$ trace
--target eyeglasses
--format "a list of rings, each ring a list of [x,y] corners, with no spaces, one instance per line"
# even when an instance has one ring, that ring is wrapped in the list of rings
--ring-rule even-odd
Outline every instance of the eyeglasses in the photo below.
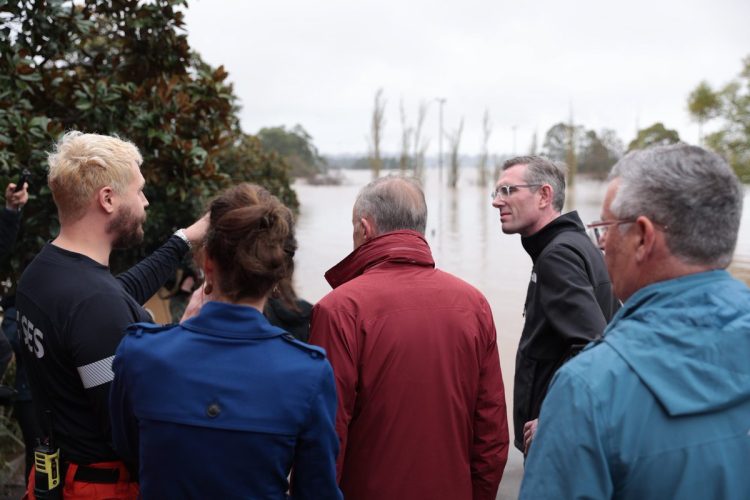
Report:
[[[506,185],[498,186],[495,190],[491,192],[491,200],[495,200],[496,198],[505,199],[509,197],[513,194],[518,191],[519,188],[530,188],[539,187],[543,184],[520,184],[518,185]]]
[[[637,220],[633,218],[628,219],[620,219],[604,221],[596,221],[586,226],[589,236],[596,245],[601,246],[601,241],[607,233],[610,227],[617,226],[628,223],[632,223]]]

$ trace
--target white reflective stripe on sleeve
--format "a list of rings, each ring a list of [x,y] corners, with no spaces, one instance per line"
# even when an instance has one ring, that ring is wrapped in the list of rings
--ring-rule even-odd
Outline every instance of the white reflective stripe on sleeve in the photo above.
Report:
[[[89,389],[112,381],[114,377],[112,369],[112,363],[114,356],[109,357],[77,368],[78,372],[83,384],[84,388]]]

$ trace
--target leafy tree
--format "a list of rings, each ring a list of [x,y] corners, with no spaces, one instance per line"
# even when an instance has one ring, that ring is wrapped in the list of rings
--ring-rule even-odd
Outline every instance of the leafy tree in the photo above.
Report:
[[[258,153],[247,157],[228,153],[226,149],[253,142],[242,135],[238,122],[236,100],[223,67],[211,68],[189,49],[181,9],[187,5],[186,0],[121,0],[72,2],[60,0],[35,1],[9,0],[0,4],[0,182],[2,186],[15,179],[20,168],[27,167],[32,171],[31,190],[33,197],[25,209],[24,230],[19,239],[14,269],[58,231],[57,213],[46,184],[46,152],[66,129],[119,135],[136,143],[144,158],[142,170],[147,183],[145,192],[151,203],[144,248],[113,255],[113,268],[121,268],[162,243],[165,237],[176,228],[187,225],[199,214],[207,197],[236,179],[254,179],[273,188],[291,205],[297,203],[284,175],[286,166],[279,159]]]
[[[309,134],[301,125],[297,124],[288,132],[284,126],[267,128],[263,128],[256,134],[264,149],[275,152],[288,163],[291,169],[290,175],[300,177],[311,177],[326,170],[325,160],[321,157]]]
[[[719,120],[719,129],[703,138],[707,146],[726,158],[744,182],[750,182],[750,55],[743,60],[743,68],[738,77],[725,85],[722,89],[715,92],[703,82],[693,91],[688,99],[688,107],[692,116],[701,123],[714,119]]]
[[[542,154],[552,160],[565,162],[569,153],[571,136],[573,140],[574,147],[578,148],[578,141],[585,133],[585,129],[581,126],[566,124],[568,123],[559,122],[551,127],[545,135],[542,147]]]
[[[221,166],[222,171],[229,179],[231,184],[243,182],[249,182],[261,185],[273,193],[285,204],[296,211],[299,205],[296,194],[291,187],[292,180],[290,166],[284,161],[279,161],[278,153],[269,150],[258,136],[241,134],[227,147],[222,149],[217,155],[217,161]],[[252,168],[247,167],[252,164]]]
[[[580,143],[580,151],[578,157],[578,167],[580,172],[599,177],[606,177],[610,169],[619,159],[622,155],[624,147],[621,141],[613,130],[605,129],[598,134],[592,130],[586,131]]]
[[[639,130],[636,137],[628,146],[628,151],[639,149],[645,149],[653,146],[673,144],[680,141],[679,135],[676,130],[668,129],[659,121],[647,128]]]
[[[547,131],[543,145],[542,154],[555,161],[562,161],[569,165],[572,158],[577,165],[578,172],[599,177],[605,176],[611,167],[622,155],[624,147],[621,141],[613,130],[605,129],[598,133],[593,130],[586,130],[582,125],[573,125],[560,122],[552,127]]]
[[[708,83],[704,81],[700,83],[688,97],[688,108],[690,115],[699,123],[699,137],[701,142],[703,142],[703,136],[702,129],[704,124],[709,120],[718,116],[721,104],[718,94],[713,91]]]

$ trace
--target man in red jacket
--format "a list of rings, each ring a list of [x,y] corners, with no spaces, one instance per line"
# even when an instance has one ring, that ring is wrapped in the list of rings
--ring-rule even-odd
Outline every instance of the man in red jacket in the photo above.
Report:
[[[477,289],[451,275],[436,269],[424,235],[427,213],[423,191],[415,181],[399,177],[385,177],[372,182],[360,192],[353,209],[353,231],[354,251],[324,275],[334,289],[315,306],[312,313],[310,342],[325,348],[335,373],[338,398],[336,427],[341,443],[337,465],[340,485],[345,497],[360,500],[392,498],[427,498],[435,500],[494,500],[507,458],[509,440],[504,393],[494,323],[489,303]]]

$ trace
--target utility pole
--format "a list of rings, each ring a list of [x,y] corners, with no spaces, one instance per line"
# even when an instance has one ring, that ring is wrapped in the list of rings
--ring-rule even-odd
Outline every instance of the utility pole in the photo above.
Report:
[[[439,182],[442,187],[442,183],[443,157],[442,149],[443,131],[443,106],[446,102],[446,98],[437,98],[435,99],[439,104],[439,155],[438,159],[439,175]]]
[[[517,125],[514,125],[510,128],[512,128],[513,148],[513,155],[514,157],[517,153],[516,142],[516,135]]]

